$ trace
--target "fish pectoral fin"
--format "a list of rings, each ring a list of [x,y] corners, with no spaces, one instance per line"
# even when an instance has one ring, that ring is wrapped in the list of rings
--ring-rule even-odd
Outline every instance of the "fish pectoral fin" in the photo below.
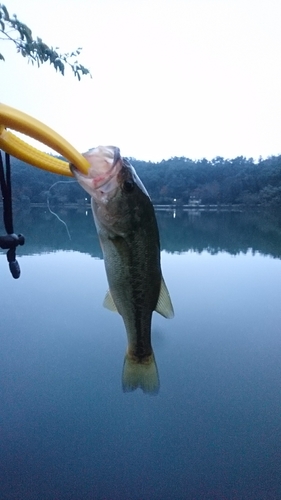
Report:
[[[169,293],[163,277],[161,279],[161,284],[159,296],[157,304],[155,311],[157,312],[166,318],[170,319],[174,317],[174,312],[173,307]]]
[[[103,307],[104,307],[113,312],[118,312],[117,308],[112,297],[110,290],[108,290],[104,299],[103,303]]]

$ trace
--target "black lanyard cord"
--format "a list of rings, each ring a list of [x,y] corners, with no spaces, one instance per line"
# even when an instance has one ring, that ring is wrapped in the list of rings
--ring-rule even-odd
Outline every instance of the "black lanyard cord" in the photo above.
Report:
[[[22,234],[17,235],[14,233],[13,224],[12,201],[11,178],[11,171],[10,158],[9,154],[5,153],[5,157],[6,177],[1,153],[0,151],[0,182],[3,204],[3,214],[4,224],[7,235],[3,236],[0,236],[0,248],[7,250],[7,258],[12,276],[16,279],[20,277],[20,268],[16,258],[16,246],[24,244],[24,238]]]
[[[9,235],[14,233],[13,226],[12,204],[11,181],[11,175],[10,156],[5,152],[6,176],[6,180],[5,178],[4,165],[3,167],[2,155],[0,162],[0,178],[2,194],[4,212],[3,210],[4,223],[6,231]]]

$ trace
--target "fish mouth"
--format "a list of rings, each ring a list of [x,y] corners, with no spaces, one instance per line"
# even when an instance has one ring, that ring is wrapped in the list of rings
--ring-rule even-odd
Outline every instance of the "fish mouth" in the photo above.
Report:
[[[88,174],[86,175],[84,174],[75,167],[75,165],[71,163],[69,163],[69,166],[70,170],[74,177],[76,176],[76,174],[82,175],[80,176],[83,177],[87,178]]]
[[[122,165],[122,159],[120,153],[120,149],[114,146],[114,152],[113,161],[111,167],[105,172],[101,174],[94,175],[95,170],[93,166],[89,168],[87,175],[83,174],[74,164],[70,163],[69,166],[71,172],[75,178],[79,181],[79,180],[83,181],[87,181],[91,180],[92,188],[94,189],[98,189],[104,186],[110,182],[116,174],[120,168],[120,162]],[[87,158],[87,153],[82,155]]]

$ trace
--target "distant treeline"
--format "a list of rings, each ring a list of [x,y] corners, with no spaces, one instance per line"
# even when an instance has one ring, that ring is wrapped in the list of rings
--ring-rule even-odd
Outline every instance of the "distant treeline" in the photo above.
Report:
[[[147,189],[154,203],[159,204],[172,204],[176,198],[176,204],[187,204],[193,201],[204,205],[213,204],[226,204],[265,205],[276,206],[281,203],[281,156],[274,156],[254,162],[252,158],[248,159],[242,156],[234,159],[225,159],[221,157],[217,157],[211,160],[203,159],[195,161],[184,157],[174,157],[157,163],[141,161],[130,157],[130,160]],[[45,202],[48,194],[50,200],[55,204],[76,203],[83,204],[87,195],[78,184],[65,177],[52,174],[32,167],[16,159],[12,159],[12,171],[13,193],[15,199],[26,203],[33,202],[40,203]],[[48,193],[49,188],[57,181],[65,181],[54,186]]]

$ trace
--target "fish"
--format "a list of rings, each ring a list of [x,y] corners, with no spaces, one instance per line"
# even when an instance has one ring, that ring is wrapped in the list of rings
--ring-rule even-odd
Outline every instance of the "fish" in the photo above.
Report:
[[[98,146],[83,154],[90,166],[87,175],[81,173],[74,165],[70,165],[71,171],[80,185],[91,197],[91,205],[94,219],[103,254],[109,289],[102,304],[108,309],[119,313],[122,317],[126,330],[128,343],[123,366],[122,381],[123,392],[128,392],[140,388],[144,393],[157,394],[160,386],[158,371],[151,341],[151,330],[152,314],[155,310],[166,318],[172,318],[174,314],[172,302],[161,272],[159,231],[153,205],[148,193],[129,160],[121,156],[119,148],[112,146]]]

